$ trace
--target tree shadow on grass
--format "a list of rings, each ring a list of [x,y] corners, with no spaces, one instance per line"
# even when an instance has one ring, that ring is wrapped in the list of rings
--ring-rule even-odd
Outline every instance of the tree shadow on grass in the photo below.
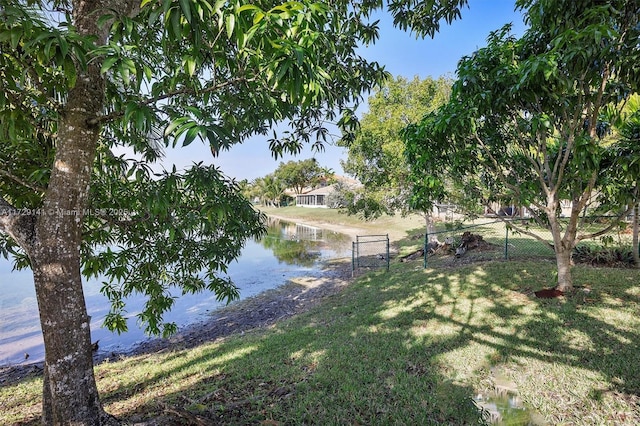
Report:
[[[504,261],[477,266],[467,277],[482,276],[471,284],[486,302],[484,323],[472,324],[461,319],[448,317],[440,319],[469,330],[470,342],[493,349],[490,363],[508,363],[513,376],[520,379],[525,390],[553,394],[552,422],[573,420],[579,422],[582,416],[600,419],[595,423],[633,424],[640,421],[640,337],[640,302],[637,271],[593,268],[583,266],[574,268],[574,282],[583,286],[574,293],[560,299],[547,300],[535,298],[531,289],[543,287],[555,266],[551,263],[539,262],[508,263]],[[591,380],[573,385],[564,382],[582,375],[590,376]],[[597,413],[608,405],[613,406],[609,412]],[[509,273],[509,279],[492,279]],[[600,404],[603,394],[609,395],[609,399]],[[537,400],[537,395],[529,395],[529,400]],[[552,383],[541,383],[544,378]],[[487,322],[493,325],[486,329]]]
[[[381,305],[392,300],[379,292],[367,293],[368,297],[356,297],[346,292],[332,295],[328,301],[311,312],[280,324],[265,332],[252,333],[217,344],[171,353],[162,359],[163,371],[149,377],[142,383],[135,381],[121,384],[103,398],[106,404],[120,405],[122,401],[147,392],[148,396],[129,409],[125,421],[140,422],[153,418],[153,424],[173,424],[177,422],[199,424],[280,424],[333,424],[340,423],[381,424],[466,424],[478,422],[479,413],[471,401],[472,388],[440,374],[446,367],[418,346],[408,344],[405,330],[386,327],[377,315]],[[166,379],[183,384],[177,389],[166,389],[159,386]],[[445,348],[463,344],[465,339],[455,336],[448,342],[442,342]],[[362,285],[370,286],[364,278]]]
[[[354,285],[368,287],[368,291],[347,290],[312,312],[276,326],[269,332],[232,340],[191,361],[180,364],[166,374],[173,376],[206,365],[209,357],[243,353],[216,366],[214,370],[199,371],[200,376],[185,387],[139,407],[140,417],[155,412],[166,424],[193,415],[201,422],[209,421],[213,424],[252,424],[272,421],[276,424],[315,424],[338,423],[383,424],[393,423],[434,424],[467,424],[478,421],[478,413],[470,400],[478,372],[496,360],[524,369],[553,366],[597,373],[608,387],[592,387],[583,399],[596,401],[605,393],[629,399],[631,408],[639,393],[640,375],[636,367],[640,362],[640,328],[596,315],[602,310],[616,310],[619,297],[635,286],[629,280],[615,288],[595,289],[589,300],[571,299],[544,301],[523,293],[540,272],[536,264],[524,264],[506,287],[492,283],[491,275],[503,273],[505,266],[497,263],[455,271],[387,275],[374,273]],[[562,394],[571,390],[558,385],[558,405],[562,411]],[[637,297],[627,297],[625,302],[638,305]],[[185,354],[174,354],[176,361]],[[456,364],[458,358],[468,365]]]
[[[289,322],[281,323],[268,332],[251,332],[240,338],[232,338],[221,343],[168,353],[159,359],[151,355],[131,359],[132,370],[145,362],[161,362],[161,367],[143,378],[131,377],[103,394],[103,401],[115,407],[134,399],[138,401],[126,410],[125,420],[129,422],[150,421],[154,424],[253,424],[274,419],[282,424],[363,423],[466,424],[477,421],[478,413],[470,399],[471,388],[439,375],[440,366],[414,347],[407,346],[404,334],[394,330],[366,330],[370,322],[378,323],[375,313],[383,299],[373,294],[368,301],[341,293],[328,296],[331,300],[315,310],[313,314],[300,316]],[[182,383],[178,388],[164,389],[161,384],[166,381]],[[120,363],[116,368],[127,370],[127,363]]]
[[[568,399],[580,398],[580,415],[598,407],[599,400],[612,396],[628,400],[629,419],[640,414],[632,408],[640,393],[640,332],[637,281],[627,279],[629,271],[618,272],[615,285],[594,281],[588,296],[547,301],[533,298],[528,288],[544,285],[542,280],[553,266],[529,262],[517,263],[496,262],[445,270],[410,271],[395,268],[392,274],[374,273],[363,277],[340,292],[333,292],[311,311],[270,327],[213,343],[186,345],[185,349],[146,354],[97,369],[103,398],[108,409],[130,423],[175,424],[468,424],[478,422],[479,413],[470,399],[483,373],[495,362],[510,366],[525,399],[536,400],[530,389],[543,393],[555,388],[557,407],[548,413],[549,421],[557,420]],[[579,373],[598,375],[584,395],[576,395],[565,381]],[[527,375],[558,378],[558,382],[529,386]],[[584,282],[598,278],[592,270],[576,269],[576,279]],[[549,374],[539,368],[559,369],[567,376]],[[566,410],[564,421],[581,421]]]
[[[407,334],[403,327],[386,327],[387,320],[378,317],[379,311],[391,300],[385,292],[372,291],[359,296],[346,292],[334,295],[329,301],[311,312],[276,326],[268,332],[245,335],[242,339],[233,339],[207,351],[206,355],[179,364],[167,374],[172,375],[203,376],[194,380],[184,379],[192,384],[179,391],[164,393],[161,398],[138,407],[138,416],[127,417],[128,421],[141,421],[148,413],[154,413],[156,422],[167,424],[193,416],[202,424],[256,424],[273,420],[277,424],[390,424],[466,424],[478,422],[479,413],[471,401],[472,388],[442,374],[446,368],[433,355],[407,340]],[[207,371],[185,373],[190,369],[205,366],[213,355],[240,353],[244,350],[245,354]],[[442,348],[456,347],[466,341],[457,335],[435,347]],[[376,286],[365,278],[356,285]],[[189,353],[173,354],[175,361]]]

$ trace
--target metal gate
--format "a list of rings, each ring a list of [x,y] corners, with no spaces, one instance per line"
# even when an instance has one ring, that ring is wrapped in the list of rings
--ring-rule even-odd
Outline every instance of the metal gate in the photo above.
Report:
[[[389,237],[387,233],[386,235],[374,235],[356,236],[356,241],[352,242],[352,272],[360,268],[379,268],[383,267],[389,270]]]

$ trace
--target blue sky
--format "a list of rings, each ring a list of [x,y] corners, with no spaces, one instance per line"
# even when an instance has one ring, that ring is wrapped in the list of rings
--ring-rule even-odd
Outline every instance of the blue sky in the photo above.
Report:
[[[362,55],[370,60],[379,62],[394,76],[403,76],[410,79],[416,76],[423,78],[430,76],[435,78],[448,73],[454,76],[457,63],[461,58],[486,45],[486,39],[490,31],[497,30],[507,23],[513,23],[515,35],[521,35],[524,30],[521,13],[514,11],[514,0],[469,0],[469,7],[463,10],[462,18],[451,25],[444,24],[433,39],[417,39],[412,35],[394,28],[389,17],[380,14],[380,38],[374,45],[362,50]],[[343,174],[339,159],[346,159],[345,149],[331,145],[326,146],[325,151],[317,153],[307,149],[298,156],[287,156],[283,159],[273,160],[265,138],[253,138],[220,154],[216,159],[212,157],[207,146],[196,142],[187,147],[167,151],[165,167],[173,163],[179,168],[184,168],[197,161],[217,165],[228,177],[250,180],[267,175],[275,170],[281,161],[300,160],[315,157],[321,166],[330,168],[339,174]],[[361,109],[357,112],[361,115],[366,109]]]

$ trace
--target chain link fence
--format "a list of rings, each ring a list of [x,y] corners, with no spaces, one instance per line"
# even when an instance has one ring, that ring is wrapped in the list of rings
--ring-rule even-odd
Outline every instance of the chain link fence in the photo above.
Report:
[[[386,235],[374,235],[356,236],[356,241],[352,241],[352,275],[357,269],[364,268],[380,268],[384,267],[388,272],[390,262],[389,241],[389,237],[387,233]]]
[[[444,223],[444,230],[424,235],[424,247],[417,252],[401,257],[401,261],[416,259],[418,254],[423,259],[424,267],[435,267],[452,263],[468,263],[478,261],[494,260],[555,259],[552,236],[550,231],[538,225],[531,219],[514,218],[501,220],[486,219],[467,224],[458,221]],[[627,221],[619,221],[617,217],[597,216],[582,219],[579,234],[591,234],[599,232],[608,226],[613,225],[612,229],[606,233],[579,243],[573,254],[574,262],[595,265],[633,267],[632,224]]]

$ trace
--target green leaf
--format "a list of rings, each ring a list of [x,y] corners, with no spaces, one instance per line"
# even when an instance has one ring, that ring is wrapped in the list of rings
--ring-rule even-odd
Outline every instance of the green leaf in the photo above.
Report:
[[[263,11],[257,6],[252,4],[245,4],[237,8],[236,12],[239,14],[243,12],[248,10],[253,11],[259,12]]]
[[[77,75],[75,62],[69,57],[65,57],[64,64],[64,73],[67,80],[67,86],[70,88],[75,86]]]
[[[200,132],[200,127],[198,126],[193,126],[187,130],[182,146],[187,146],[191,144],[199,134]]]
[[[107,72],[118,62],[120,58],[116,56],[111,56],[104,59],[101,69],[101,74],[105,74]]]
[[[230,40],[232,37],[235,25],[235,17],[232,13],[226,17],[225,22],[227,36]]]
[[[279,67],[278,65],[276,76],[275,74],[274,88],[278,87],[280,82],[282,81],[284,76],[287,72],[290,66],[291,61],[288,59],[286,59],[278,63]]]
[[[253,20],[253,24],[256,25],[261,22],[264,18],[265,17],[265,13],[260,10],[259,10],[255,12]]]
[[[191,23],[192,21],[191,7],[190,6],[191,1],[189,0],[179,0],[181,8],[187,21],[187,22]]]
[[[193,76],[195,74],[196,68],[196,60],[194,57],[190,56],[185,56],[183,59],[183,65],[186,69],[189,75],[189,76]]]
[[[111,13],[107,13],[101,16],[100,16],[97,22],[97,25],[100,27],[104,26],[107,23],[115,19],[115,16]]]
[[[57,40],[60,51],[63,57],[66,57],[68,53],[69,47],[67,42],[65,38],[59,35],[58,34]]]
[[[181,126],[186,122],[190,120],[190,118],[188,117],[181,117],[172,121],[166,128],[164,132],[165,137],[170,136],[177,128]]]
[[[20,42],[20,40],[22,36],[22,28],[20,27],[15,27],[10,30],[10,44],[12,49],[17,49],[18,46]]]
[[[294,56],[295,54],[296,61],[298,65],[302,65],[304,63],[305,53],[304,49],[303,49],[300,47],[294,47],[293,50]]]
[[[180,39],[182,34],[181,17],[180,13],[176,10],[173,7],[170,11],[171,28],[175,39]]]
[[[158,8],[153,10],[149,13],[148,23],[149,27],[153,27],[158,20],[158,18],[163,14],[162,9]],[[152,0],[147,0],[150,1]]]

